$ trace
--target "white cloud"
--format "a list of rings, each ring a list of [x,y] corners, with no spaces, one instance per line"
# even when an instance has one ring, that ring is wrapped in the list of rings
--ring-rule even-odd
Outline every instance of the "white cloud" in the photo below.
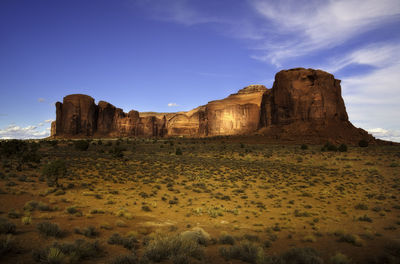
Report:
[[[251,1],[251,2],[256,11],[272,24],[271,28],[276,28],[265,42],[262,54],[254,55],[253,58],[271,62],[276,65],[280,65],[285,59],[306,55],[315,51],[335,47],[345,42],[354,37],[378,27],[383,24],[396,18],[400,13],[400,6],[397,0],[366,0],[362,1],[356,0],[305,1],[293,0],[274,1],[258,0]]]
[[[38,126],[29,126],[23,127],[16,125],[13,124],[3,129],[0,129],[0,139],[33,139],[42,138],[50,136],[50,133],[49,128],[39,129]]]
[[[377,138],[390,141],[399,142],[400,142],[400,130],[388,130],[381,128],[375,128],[371,129],[368,129],[367,131]]]
[[[38,98],[38,102],[42,103],[46,101],[45,100],[44,98]]]
[[[48,119],[43,122],[47,123],[50,123],[54,121],[53,119]]]
[[[389,67],[396,64],[400,61],[400,44],[388,43],[374,43],[353,51],[347,54],[340,58],[335,58],[330,60],[329,65],[325,66],[324,69],[330,72],[335,72],[340,70],[352,64],[368,65],[377,68],[384,68]]]
[[[174,107],[179,105],[175,103],[168,103],[168,107]]]

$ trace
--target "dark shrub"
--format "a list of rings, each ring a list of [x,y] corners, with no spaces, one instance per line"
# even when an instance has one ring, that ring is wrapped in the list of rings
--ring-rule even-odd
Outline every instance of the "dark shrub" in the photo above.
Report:
[[[328,142],[322,147],[321,151],[336,151],[338,150],[337,147],[329,142]]]
[[[84,140],[79,140],[74,142],[75,149],[82,151],[86,151],[89,147],[89,145],[90,145],[88,141]]]
[[[368,147],[369,143],[368,145],[368,141],[364,140],[360,140],[358,144],[360,148],[361,147]]]
[[[139,263],[138,260],[137,256],[133,254],[129,255],[122,255],[115,257],[111,262],[110,260],[110,264],[134,264]]]
[[[176,155],[182,155],[183,153],[181,149],[179,148],[177,148],[176,151]]]
[[[14,223],[10,222],[6,219],[4,218],[0,218],[0,234],[14,234],[16,230],[16,225]]]
[[[293,248],[286,252],[281,255],[281,259],[283,260],[283,263],[303,263],[316,264],[320,264],[324,263],[322,258],[321,258],[316,250],[312,248]]]
[[[64,233],[57,224],[55,224],[48,222],[42,222],[37,224],[37,228],[40,233],[46,236],[58,237],[62,237],[64,234]]]
[[[67,168],[64,160],[56,160],[45,165],[42,169],[42,176],[46,177],[48,185],[53,187],[54,183],[58,188],[59,185],[58,180],[59,178],[63,178],[66,176],[67,172]]]
[[[342,152],[347,152],[348,148],[346,144],[341,144],[338,148],[339,151]]]
[[[308,148],[309,147],[305,144],[302,144],[300,148],[303,150],[307,150]]]

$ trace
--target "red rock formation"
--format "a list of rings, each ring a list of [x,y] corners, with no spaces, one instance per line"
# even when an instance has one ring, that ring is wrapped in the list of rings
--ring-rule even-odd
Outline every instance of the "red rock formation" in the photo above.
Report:
[[[67,95],[69,96],[64,97],[63,103],[57,102],[56,105],[56,130],[55,135],[69,135],[92,136],[97,128],[97,107],[94,102],[93,98],[89,96],[80,94]]]
[[[277,72],[273,88],[268,90],[262,85],[251,85],[246,87],[222,100],[216,100],[187,112],[169,113],[142,113],[132,110],[128,114],[106,102],[101,101],[96,106],[92,97],[77,94],[64,97],[63,103],[56,102],[56,120],[52,125],[51,135],[55,137],[127,137],[142,136],[149,137],[180,136],[197,137],[227,135],[252,135],[256,134],[275,139],[320,142],[328,140],[346,142],[353,142],[363,139],[374,140],[372,136],[363,130],[355,128],[349,121],[341,94],[340,80],[335,79],[333,75],[320,70],[298,68]]]
[[[244,88],[237,93],[231,95],[225,99],[209,102],[206,106],[206,111],[208,124],[207,135],[211,136],[222,135],[234,135],[251,134],[258,129],[260,117],[260,106],[263,93],[268,90],[262,85],[251,85]]]
[[[363,130],[355,128],[348,120],[348,117],[341,92],[340,80],[335,79],[333,75],[323,71],[310,69],[298,68],[294,69],[281,71],[276,74],[274,84],[271,90],[264,93],[261,104],[259,133],[271,137],[278,139],[301,139],[313,142],[323,142],[328,140],[342,142],[355,142],[363,138],[373,140],[373,137]]]

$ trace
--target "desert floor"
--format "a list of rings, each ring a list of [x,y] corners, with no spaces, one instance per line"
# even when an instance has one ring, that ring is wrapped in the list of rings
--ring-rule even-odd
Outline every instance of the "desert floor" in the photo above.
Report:
[[[347,152],[321,151],[321,145],[309,145],[304,149],[297,145],[250,144],[230,141],[225,138],[213,139],[147,139],[91,140],[88,150],[78,150],[74,140],[44,141],[29,144],[26,148],[40,157],[40,162],[22,158],[22,153],[2,154],[0,165],[0,263],[280,263],[400,263],[400,146],[349,146]],[[57,159],[66,160],[67,175],[59,180],[60,187],[51,186],[42,172],[43,166]]]

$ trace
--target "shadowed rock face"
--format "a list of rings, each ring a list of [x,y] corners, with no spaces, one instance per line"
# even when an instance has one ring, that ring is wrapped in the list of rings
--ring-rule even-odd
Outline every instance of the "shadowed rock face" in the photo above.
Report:
[[[261,106],[261,118],[260,123],[261,127],[272,125],[285,125],[300,121],[309,121],[319,123],[323,123],[329,120],[343,121],[347,121],[348,118],[343,100],[341,94],[340,80],[335,79],[333,75],[320,70],[305,69],[299,68],[300,69],[284,70],[276,74],[274,84],[272,89],[264,94]]]
[[[89,96],[80,94],[67,95],[69,96],[64,97],[63,103],[56,102],[56,112],[57,116],[56,121],[56,134],[75,135],[90,136],[94,134],[97,129],[97,107],[94,102],[93,98]]]
[[[141,113],[133,110],[127,113],[109,103],[101,101],[96,105],[90,96],[77,94],[64,97],[63,103],[56,102],[56,121],[52,123],[52,137],[124,137],[143,136],[148,137],[181,136],[198,137],[228,135],[261,135],[275,139],[302,140],[320,141],[327,140],[353,142],[362,138],[374,141],[373,137],[363,130],[355,128],[349,121],[341,94],[340,80],[335,79],[333,75],[320,70],[298,68],[289,70],[283,70],[276,74],[273,89],[268,89],[262,85],[251,85],[240,90],[224,99],[213,101],[187,112],[169,113],[155,113],[151,112]]]

